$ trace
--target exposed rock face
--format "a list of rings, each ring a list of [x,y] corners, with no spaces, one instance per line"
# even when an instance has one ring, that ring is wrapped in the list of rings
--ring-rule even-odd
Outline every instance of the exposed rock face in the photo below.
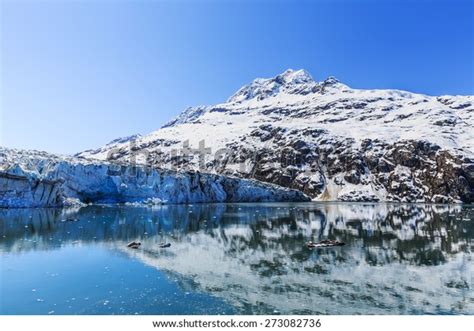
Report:
[[[311,145],[304,140],[289,140],[285,135],[281,137],[273,137],[273,144],[258,151],[255,157],[238,155],[247,163],[254,162],[250,172],[241,172],[242,176],[255,178],[259,180],[297,189],[311,196],[322,199],[348,201],[392,201],[415,202],[438,202],[442,203],[462,201],[467,202],[474,201],[472,174],[473,165],[470,160],[454,154],[426,141],[407,140],[394,143],[388,143],[365,138],[359,147],[352,140],[335,141],[330,145],[324,143],[325,137],[315,139]],[[230,149],[236,152],[245,148],[245,142],[233,145]],[[223,166],[218,170],[225,174],[234,173]],[[274,153],[280,146],[282,155]]]
[[[188,108],[182,114],[159,130],[131,141],[110,144],[98,149],[79,153],[80,157],[128,161],[170,167],[198,169],[203,172],[218,173],[254,179],[300,190],[318,200],[434,202],[474,202],[473,178],[474,164],[474,96],[446,96],[436,97],[395,90],[359,90],[350,88],[332,77],[320,82],[315,82],[305,70],[289,70],[271,79],[257,79],[242,88],[224,103],[215,106]],[[199,147],[203,157],[188,151]]]
[[[306,201],[310,199],[300,192],[256,181],[213,174],[202,174],[198,172],[178,172],[148,168],[143,166],[120,165],[101,161],[90,162],[73,158],[65,158],[41,152],[11,150],[0,148],[0,207],[55,207],[78,203],[112,203],[141,202],[151,198],[164,203],[235,202],[283,201]]]

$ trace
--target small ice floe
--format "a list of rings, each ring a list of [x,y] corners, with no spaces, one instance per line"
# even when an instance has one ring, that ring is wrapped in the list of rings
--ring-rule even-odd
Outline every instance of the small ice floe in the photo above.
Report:
[[[323,240],[321,241],[316,243],[312,242],[313,241],[308,242],[306,246],[309,248],[324,248],[329,247],[344,246],[345,244],[345,243],[340,241],[334,240]]]
[[[137,249],[142,245],[140,244],[142,243],[133,241],[127,244],[128,249],[129,248]]]
[[[153,206],[162,205],[166,203],[166,201],[164,201],[159,198],[147,198],[147,199],[140,201],[130,202],[126,202],[125,205],[127,206],[138,207],[149,206]]]
[[[167,248],[171,247],[171,243],[160,243],[159,246],[161,248]]]
[[[52,310],[48,312],[48,315],[54,314],[55,312],[56,311]]]
[[[38,298],[35,300],[38,302],[44,302],[44,299]]]
[[[67,219],[62,219],[61,222],[76,222],[80,220],[76,218],[65,218]]]

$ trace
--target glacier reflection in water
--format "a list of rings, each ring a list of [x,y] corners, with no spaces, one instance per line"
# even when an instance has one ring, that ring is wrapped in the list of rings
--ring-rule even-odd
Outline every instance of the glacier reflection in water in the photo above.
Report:
[[[0,249],[2,260],[0,279],[0,313],[87,313],[212,314],[223,313],[258,314],[474,314],[474,266],[472,256],[474,237],[474,210],[471,206],[322,203],[267,203],[263,204],[228,204],[172,205],[149,208],[91,206],[75,210],[42,209],[0,210]],[[70,272],[77,280],[65,279],[47,283],[41,290],[44,308],[36,308],[41,304],[33,303],[35,296],[27,293],[34,290],[35,271],[48,267],[48,256],[59,274]],[[304,243],[327,238],[345,241],[345,247],[307,250]],[[132,240],[142,241],[141,250],[126,249],[126,243]],[[95,272],[102,264],[106,267],[108,280]],[[158,247],[160,242],[169,242],[173,245],[166,250]],[[80,290],[81,302],[72,296]],[[17,276],[26,277],[29,281],[19,281]],[[94,297],[94,303],[81,297]]]

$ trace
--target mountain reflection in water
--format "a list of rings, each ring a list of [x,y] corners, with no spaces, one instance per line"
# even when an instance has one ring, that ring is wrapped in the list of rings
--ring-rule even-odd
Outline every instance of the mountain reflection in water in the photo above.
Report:
[[[239,314],[263,314],[272,313],[297,314],[474,314],[474,269],[472,257],[474,238],[474,209],[469,206],[382,204],[306,203],[297,204],[267,203],[263,204],[230,204],[172,205],[149,208],[91,206],[74,210],[44,209],[0,210],[0,253],[7,256],[33,251],[60,250],[73,246],[81,247],[88,246],[106,247],[130,259],[152,267],[174,278],[181,290],[203,293],[222,300]],[[318,241],[323,239],[336,239],[347,243],[342,247],[310,250],[304,246],[307,241]],[[126,243],[136,239],[143,244],[139,250],[127,249]],[[171,242],[171,248],[160,249],[158,243]]]

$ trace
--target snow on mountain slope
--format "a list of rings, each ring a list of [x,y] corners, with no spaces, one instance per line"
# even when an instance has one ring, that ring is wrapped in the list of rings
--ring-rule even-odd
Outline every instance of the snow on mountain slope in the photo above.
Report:
[[[160,129],[142,137],[79,153],[79,157],[137,162],[160,167],[199,169],[204,172],[229,174],[256,179],[298,189],[317,199],[329,200],[416,201],[450,202],[474,200],[474,96],[430,96],[395,90],[363,90],[350,88],[332,77],[318,83],[304,70],[288,70],[278,76],[268,79],[257,79],[240,89],[224,103],[213,106],[191,107]]]

